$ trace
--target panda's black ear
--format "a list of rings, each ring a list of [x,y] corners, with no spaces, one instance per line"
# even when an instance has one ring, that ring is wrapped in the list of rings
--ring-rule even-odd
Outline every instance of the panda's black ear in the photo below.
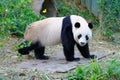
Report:
[[[93,28],[93,24],[92,23],[88,23],[88,26],[91,30]]]
[[[78,22],[76,22],[74,26],[76,27],[74,28],[80,28],[80,23]]]

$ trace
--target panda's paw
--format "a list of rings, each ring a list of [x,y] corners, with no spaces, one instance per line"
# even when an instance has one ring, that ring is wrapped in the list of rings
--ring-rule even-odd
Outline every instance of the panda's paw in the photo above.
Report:
[[[18,49],[18,53],[23,54],[21,55],[25,55],[30,54],[28,53],[30,52],[25,49]]]
[[[75,61],[79,61],[81,59],[79,58],[74,58],[70,59],[68,59],[66,60],[70,62]]]
[[[74,61],[79,61],[81,59],[79,58],[74,58]]]
[[[49,56],[42,55],[44,56],[40,56],[40,57],[36,59],[44,60],[48,60],[49,58]]]
[[[98,57],[95,55],[90,55],[90,59],[94,59]]]

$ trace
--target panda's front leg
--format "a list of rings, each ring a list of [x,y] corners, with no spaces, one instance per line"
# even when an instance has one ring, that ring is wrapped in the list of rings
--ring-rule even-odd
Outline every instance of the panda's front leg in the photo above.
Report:
[[[83,57],[93,59],[97,56],[94,55],[90,55],[88,43],[84,46],[80,46],[80,45],[76,43],[78,49],[82,55]]]
[[[79,58],[75,58],[74,55],[74,44],[73,44],[67,43],[69,44],[63,44],[63,49],[65,57],[67,61],[79,61],[81,59]]]

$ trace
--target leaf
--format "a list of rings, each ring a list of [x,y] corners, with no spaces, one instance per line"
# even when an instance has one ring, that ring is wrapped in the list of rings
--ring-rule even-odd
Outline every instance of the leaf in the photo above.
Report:
[[[4,44],[0,43],[0,47],[3,47],[3,45]]]
[[[27,45],[28,46],[30,46],[32,42],[32,40],[30,40]]]

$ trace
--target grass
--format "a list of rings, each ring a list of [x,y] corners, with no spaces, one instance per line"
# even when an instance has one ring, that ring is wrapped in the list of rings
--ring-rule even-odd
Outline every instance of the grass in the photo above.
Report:
[[[80,66],[76,68],[76,70],[69,73],[66,78],[68,80],[120,80],[120,63],[119,65],[120,61],[114,60],[112,60],[106,63],[99,63],[96,61],[93,62],[87,65],[80,67]],[[103,66],[104,65],[106,66]]]

